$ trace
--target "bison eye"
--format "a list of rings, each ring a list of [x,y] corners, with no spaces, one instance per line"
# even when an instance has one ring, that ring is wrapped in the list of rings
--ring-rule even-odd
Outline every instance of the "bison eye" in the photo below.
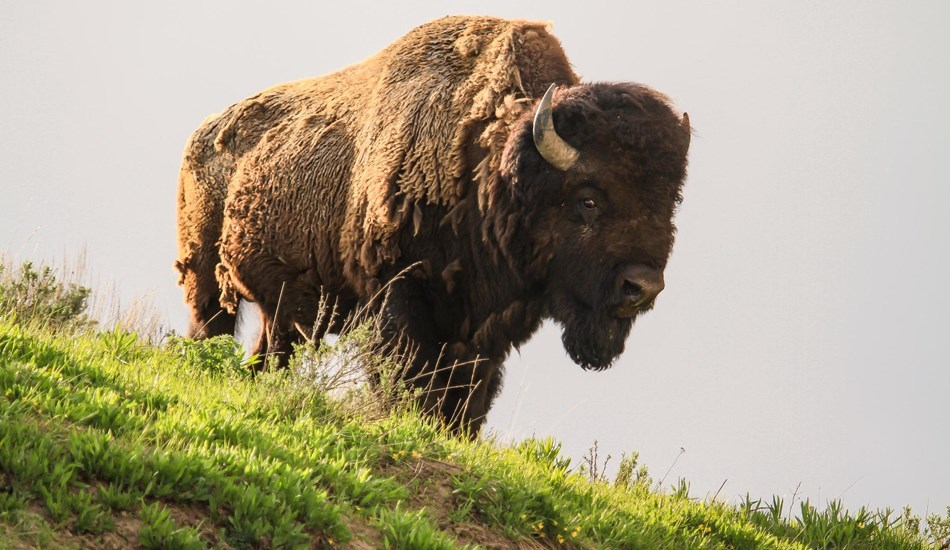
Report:
[[[603,207],[602,202],[599,197],[587,195],[577,199],[576,206],[576,212],[583,224],[591,224],[595,222],[602,212]]]
[[[571,200],[573,215],[576,220],[585,225],[593,224],[608,208],[608,197],[603,191],[591,185],[588,185],[578,190]]]

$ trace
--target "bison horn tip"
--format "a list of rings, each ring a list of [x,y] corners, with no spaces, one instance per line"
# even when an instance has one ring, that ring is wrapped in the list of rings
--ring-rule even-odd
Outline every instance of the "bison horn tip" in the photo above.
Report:
[[[686,146],[688,150],[691,139],[691,129],[689,117],[688,113],[684,112],[681,119],[680,124],[684,130],[686,134]]]

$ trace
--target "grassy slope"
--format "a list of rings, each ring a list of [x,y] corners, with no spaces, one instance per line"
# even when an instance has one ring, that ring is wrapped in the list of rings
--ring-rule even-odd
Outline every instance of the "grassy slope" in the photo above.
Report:
[[[484,547],[651,548],[780,548],[823,547],[926,548],[900,517],[805,508],[801,519],[785,520],[781,511],[752,503],[736,506],[653,492],[643,485],[594,483],[569,469],[552,441],[528,441],[515,447],[453,439],[419,417],[403,412],[377,418],[343,411],[339,403],[288,371],[247,378],[239,351],[229,338],[199,343],[178,340],[161,347],[149,346],[122,332],[64,334],[5,321],[0,314],[0,548],[44,547],[271,547],[432,548],[477,545]]]

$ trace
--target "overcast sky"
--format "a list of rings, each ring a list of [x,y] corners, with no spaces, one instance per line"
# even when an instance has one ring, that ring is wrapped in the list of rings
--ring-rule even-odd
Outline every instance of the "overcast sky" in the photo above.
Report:
[[[638,81],[663,91],[688,113],[695,129],[677,242],[656,309],[637,323],[625,353],[610,372],[586,373],[565,357],[557,328],[548,324],[508,362],[505,388],[489,418],[488,433],[515,440],[531,434],[556,436],[576,462],[596,439],[602,456],[637,450],[655,477],[661,477],[684,447],[667,483],[685,476],[695,497],[721,490],[729,498],[798,493],[818,503],[841,495],[847,505],[939,511],[950,505],[950,312],[950,68],[950,2],[667,2],[598,4],[594,2],[281,2],[252,6],[234,2],[0,2],[0,252],[18,259],[58,259],[87,250],[90,271],[102,281],[116,280],[123,300],[149,295],[172,328],[183,331],[187,317],[174,271],[176,178],[184,141],[205,117],[272,84],[326,73],[366,58],[416,25],[447,14],[470,13],[551,21],[578,73],[587,81]]]

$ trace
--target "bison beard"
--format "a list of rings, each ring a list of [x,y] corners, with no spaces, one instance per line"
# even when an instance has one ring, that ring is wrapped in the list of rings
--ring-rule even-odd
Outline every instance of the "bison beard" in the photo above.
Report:
[[[375,56],[331,75],[275,86],[205,120],[186,146],[179,182],[177,267],[191,313],[190,336],[200,338],[233,332],[235,307],[242,298],[260,305],[263,326],[254,353],[276,355],[282,365],[303,332],[317,340],[341,327],[317,319],[317,303],[337,304],[341,317],[361,310],[382,320],[391,351],[404,345],[416,353],[404,380],[429,391],[420,398],[423,409],[446,420],[452,428],[477,433],[501,385],[502,365],[511,348],[526,341],[546,317],[561,323],[564,349],[583,369],[605,370],[618,358],[636,317],[652,307],[673,242],[673,216],[685,176],[690,131],[687,117],[675,114],[664,96],[640,84],[580,84],[558,42],[542,24],[480,17],[449,17],[418,27]]]
[[[609,368],[625,348],[625,341],[633,325],[633,319],[617,319],[603,313],[587,312],[577,316],[576,309],[571,309],[564,316],[552,315],[562,324],[562,344],[572,360],[586,370],[600,371]]]

